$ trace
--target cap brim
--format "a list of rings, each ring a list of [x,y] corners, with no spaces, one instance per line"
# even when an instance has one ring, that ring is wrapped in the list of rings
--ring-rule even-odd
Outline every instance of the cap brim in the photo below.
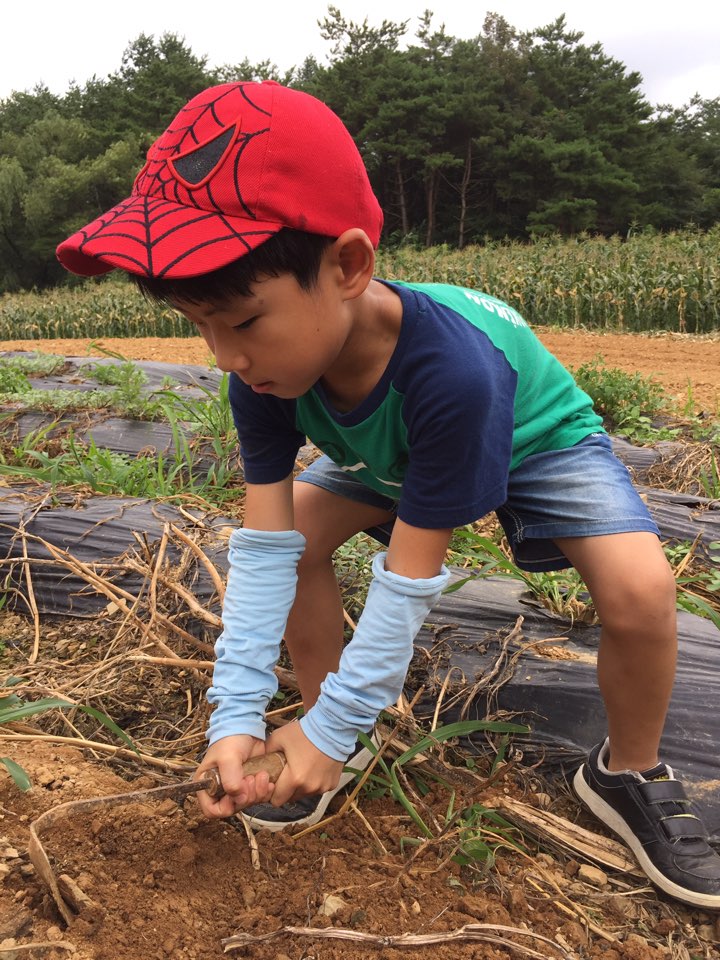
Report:
[[[223,267],[253,250],[280,230],[283,224],[227,216],[221,213],[173,203],[162,198],[133,195],[87,225],[59,245],[56,252],[59,260],[69,271],[82,276],[102,275],[116,268],[145,277],[177,279],[201,275]]]

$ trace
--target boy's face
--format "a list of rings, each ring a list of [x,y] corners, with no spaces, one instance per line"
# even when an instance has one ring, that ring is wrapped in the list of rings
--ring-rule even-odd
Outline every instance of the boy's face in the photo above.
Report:
[[[286,399],[296,398],[305,393],[330,370],[345,346],[351,329],[349,316],[331,270],[323,263],[316,286],[309,291],[303,290],[291,274],[261,279],[254,285],[251,297],[236,296],[221,304],[177,302],[173,305],[196,326],[211,350],[221,371],[235,373],[257,393],[265,393]]]

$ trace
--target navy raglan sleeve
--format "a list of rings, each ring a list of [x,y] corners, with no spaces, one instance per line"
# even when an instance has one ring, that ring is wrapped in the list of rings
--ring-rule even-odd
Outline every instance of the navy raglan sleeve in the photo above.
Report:
[[[498,350],[479,332],[472,331],[473,349],[447,352],[421,358],[417,373],[406,386],[404,416],[408,430],[409,460],[397,515],[409,525],[428,528],[452,528],[475,521],[505,502],[512,451],[517,376],[504,354]]]
[[[292,472],[299,449],[305,443],[306,437],[295,425],[295,401],[256,394],[235,375],[230,373],[229,384],[229,397],[233,418],[238,434],[245,478],[250,483],[261,484],[279,482]]]

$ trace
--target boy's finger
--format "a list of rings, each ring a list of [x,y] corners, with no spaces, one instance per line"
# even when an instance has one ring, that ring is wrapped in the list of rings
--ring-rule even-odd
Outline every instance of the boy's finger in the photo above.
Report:
[[[233,815],[235,811],[235,803],[232,797],[227,794],[218,801],[213,801],[206,792],[197,795],[199,804],[202,813],[209,818],[227,818]]]
[[[297,788],[297,783],[294,778],[289,767],[286,767],[278,779],[274,786],[270,800],[274,807],[281,806],[291,800],[294,795]]]

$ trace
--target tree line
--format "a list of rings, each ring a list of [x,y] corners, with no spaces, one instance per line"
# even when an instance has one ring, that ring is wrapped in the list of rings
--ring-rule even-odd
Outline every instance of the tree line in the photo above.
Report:
[[[320,97],[342,117],[359,146],[386,217],[383,243],[463,246],[499,239],[587,233],[613,235],[640,229],[671,230],[692,224],[704,230],[720,220],[720,99],[694,98],[682,108],[651,104],[642,96],[640,75],[567,27],[564,17],[531,31],[519,32],[498,14],[488,14],[481,33],[473,39],[458,39],[435,27],[429,10],[419,17],[415,36],[408,39],[409,22],[353,23],[332,5],[318,27],[331,48],[324,64],[310,57],[284,74],[269,60],[211,67],[176,34],[140,35],[128,45],[118,70],[57,95],[42,85],[0,101],[0,292],[50,286],[68,279],[53,257],[57,242],[126,196],[149,146],[185,102],[208,85],[225,81],[275,79]]]

